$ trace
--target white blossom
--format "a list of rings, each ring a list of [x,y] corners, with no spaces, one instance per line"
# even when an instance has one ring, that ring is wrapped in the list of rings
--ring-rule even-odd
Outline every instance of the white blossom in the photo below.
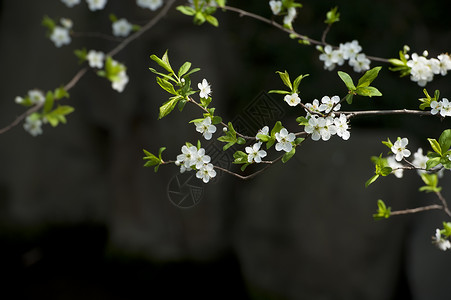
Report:
[[[449,55],[447,54],[441,54],[437,57],[439,61],[440,74],[444,76],[445,75],[447,74],[448,70],[451,70],[451,59]]]
[[[436,114],[440,112],[441,110],[441,102],[439,101],[434,101],[436,100],[432,101],[431,101],[430,105],[431,109],[431,114],[435,115]]]
[[[200,148],[194,156],[191,162],[191,164],[195,166],[196,169],[200,169],[203,165],[209,163],[211,159],[210,156],[209,156],[205,154],[205,150],[204,148]]]
[[[444,117],[449,116],[451,116],[451,104],[447,98],[443,98],[441,101],[440,110],[440,115]]]
[[[289,26],[290,28],[292,27],[292,23],[297,15],[297,12],[295,7],[289,7],[287,11],[287,15],[285,16],[283,21],[284,25]]]
[[[370,65],[371,61],[367,58],[365,54],[361,53],[355,56],[357,57],[351,58],[349,61],[349,65],[354,68],[352,69],[356,72],[360,72],[365,71],[370,69]]]
[[[64,45],[70,44],[71,40],[70,34],[68,29],[60,26],[55,26],[50,36],[50,39],[54,42],[55,46],[59,48],[60,47]]]
[[[298,105],[301,101],[297,93],[292,93],[294,94],[289,94],[284,97],[284,101],[288,103],[288,105],[293,106],[294,106]]]
[[[396,161],[395,156],[388,156],[387,159],[388,166],[393,169],[392,174],[393,174],[398,178],[402,178],[404,169],[402,169],[403,165]]]
[[[256,137],[257,140],[261,140],[258,137],[258,135],[264,135],[268,136],[269,134],[269,127],[267,126],[265,126],[257,132]]]
[[[71,29],[73,27],[73,23],[71,19],[65,18],[61,18],[60,20],[61,26],[62,24],[64,28]]]
[[[113,36],[114,35],[120,37],[127,37],[130,33],[132,30],[132,24],[128,22],[128,20],[124,18],[122,18],[112,23]]]
[[[307,126],[306,124],[304,129],[306,133],[311,134],[311,136],[312,140],[317,141],[321,138],[321,128],[319,124],[319,117],[313,116],[309,119],[308,124]]]
[[[321,103],[322,103],[319,108],[320,111],[324,111],[327,113],[329,113],[333,109],[334,111],[338,111],[341,107],[341,104],[339,104],[340,100],[340,97],[338,96],[334,96],[331,98],[328,96],[324,96],[323,98],[322,96]]]
[[[362,49],[357,40],[353,40],[352,42],[348,42],[344,44],[340,44],[339,48],[343,55],[343,58],[346,60],[352,59],[356,57],[360,52]]]
[[[116,78],[112,81],[112,88],[117,91],[120,92],[122,92],[129,81],[129,78],[125,70],[124,70],[120,72],[119,73]]]
[[[320,53],[319,59],[322,61],[324,61],[324,67],[325,69],[330,71],[334,69],[336,67],[336,63],[333,60],[334,52],[333,48],[329,45],[328,45],[324,47],[324,51],[321,55]]]
[[[40,104],[44,103],[45,99],[45,97],[42,91],[35,89],[28,91],[28,96],[32,104]]]
[[[42,121],[38,118],[37,118],[33,115],[29,115],[25,120],[25,122],[23,126],[25,130],[31,134],[33,136],[41,135],[43,132],[42,127],[41,129],[42,123]]]
[[[451,244],[449,240],[442,237],[441,238],[441,233],[440,229],[436,229],[436,233],[434,238],[433,236],[433,241],[440,250],[445,251],[449,249],[451,249]]]
[[[406,138],[399,139],[398,137],[398,139],[393,145],[391,148],[391,150],[395,156],[396,161],[400,161],[405,157],[409,157],[411,154],[410,150],[406,149],[406,147],[408,143],[408,139]]]
[[[211,118],[209,116],[207,117],[201,121],[197,122],[194,122],[197,131],[203,134],[203,135],[206,140],[210,140],[212,136],[212,134],[216,132],[216,128],[213,124],[212,126]]]
[[[93,11],[105,9],[104,8],[107,3],[107,0],[86,0],[87,3],[90,10]]]
[[[260,150],[260,148],[262,144],[261,142],[257,142],[252,146],[246,147],[245,150],[248,154],[248,162],[250,163],[254,162],[259,163],[263,160],[260,160],[267,155],[266,151],[262,150]]]
[[[194,165],[197,159],[198,150],[195,146],[191,146],[189,147],[185,145],[181,148],[182,153],[177,156],[176,164],[177,162],[181,167],[180,172],[182,173],[186,171],[187,170],[191,170],[191,166]]]
[[[347,120],[346,115],[342,114],[340,114],[340,116],[334,119],[334,124],[336,128],[336,134],[344,140],[348,140],[350,137],[349,127],[347,123]]]
[[[88,61],[90,67],[95,68],[99,68],[99,69],[103,68],[104,61],[104,57],[105,57],[104,53],[100,51],[90,50],[87,55],[86,57]]]
[[[144,8],[150,9],[150,10],[154,11],[161,7],[163,4],[163,0],[137,0],[136,3],[139,7]]]
[[[306,110],[307,114],[310,115],[309,109],[312,112],[321,112],[319,100],[315,99],[311,102],[313,103],[306,103],[305,105],[307,109]]]
[[[289,152],[291,151],[293,146],[292,143],[295,139],[295,134],[293,133],[288,133],[287,129],[283,128],[279,131],[279,132],[275,134],[275,137],[278,143],[276,144],[275,149],[278,151],[284,150],[285,152]]]
[[[80,2],[80,0],[61,0],[61,2],[62,2],[67,6],[71,8],[72,7],[79,4]]]
[[[196,177],[203,180],[204,183],[208,183],[210,179],[216,176],[216,171],[214,170],[214,166],[210,163],[206,164],[204,164],[198,171],[196,174]]]
[[[281,11],[282,7],[282,1],[280,1],[270,0],[269,3],[271,10],[274,15],[278,15]]]
[[[322,140],[325,141],[329,140],[331,136],[337,133],[337,129],[335,125],[334,126],[334,121],[332,117],[322,118],[322,117],[318,119],[318,125],[320,128],[320,132]]]
[[[203,79],[201,83],[198,83],[198,87],[200,90],[199,96],[202,98],[208,98],[212,91],[211,92],[211,87],[207,81],[206,79]]]

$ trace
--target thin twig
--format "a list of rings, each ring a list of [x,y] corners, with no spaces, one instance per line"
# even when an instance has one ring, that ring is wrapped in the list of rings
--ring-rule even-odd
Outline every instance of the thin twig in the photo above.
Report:
[[[416,213],[430,210],[437,209],[443,209],[443,206],[435,204],[436,205],[432,205],[421,207],[410,209],[401,210],[397,211],[392,211],[390,214],[390,216],[395,215],[400,215]]]
[[[103,39],[108,41],[117,42],[121,42],[125,39],[105,34],[96,32],[73,32],[72,30],[71,35],[74,37],[87,37]]]
[[[439,191],[435,192],[435,193],[441,202],[443,206],[443,209],[447,215],[451,217],[451,213],[448,207],[447,203],[445,199],[442,195],[440,191]]]
[[[430,111],[409,110],[407,109],[401,109],[397,110],[383,110],[361,111],[349,111],[351,112],[342,111],[339,113],[347,115],[348,120],[349,119],[356,116],[378,115],[384,115],[405,114],[413,115],[428,116],[433,116]]]

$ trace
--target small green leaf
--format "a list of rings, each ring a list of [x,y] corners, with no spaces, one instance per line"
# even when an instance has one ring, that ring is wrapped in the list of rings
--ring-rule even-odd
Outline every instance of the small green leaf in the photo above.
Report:
[[[172,97],[162,105],[159,109],[159,115],[158,119],[160,119],[164,117],[170,113],[175,107],[176,106],[178,101],[182,99],[180,96],[175,96],[177,97]]]
[[[180,78],[188,72],[191,67],[191,63],[189,62],[185,62],[180,68],[178,72],[178,77]]]
[[[380,220],[385,218],[385,219],[390,217],[391,212],[391,208],[389,207],[387,208],[385,204],[382,200],[379,199],[377,203],[378,207],[378,210],[376,214],[373,214],[373,218],[376,220]]]
[[[368,87],[377,76],[382,67],[376,67],[369,70],[359,79],[358,83],[357,88],[362,87]]]
[[[352,104],[352,102],[354,94],[350,93],[346,95],[345,99],[348,104]]]
[[[263,134],[258,134],[257,137],[260,141],[265,142],[266,142],[271,138],[267,135]]]
[[[55,100],[59,100],[63,98],[69,98],[69,94],[65,89],[64,87],[60,87],[55,89],[53,95],[54,93],[54,98]]]
[[[355,91],[356,89],[356,88],[351,77],[346,73],[341,71],[338,71],[338,74],[339,76],[345,84],[349,91]]]
[[[282,90],[271,90],[267,93],[283,94],[291,94],[291,92]]]
[[[173,74],[174,73],[168,61],[167,52],[168,51],[166,51],[162,59],[159,58],[155,55],[151,55],[150,58],[156,62],[156,63],[162,67],[167,71]]]
[[[48,91],[46,95],[45,102],[44,101],[44,106],[43,110],[44,114],[46,114],[51,111],[52,107],[53,109],[54,101],[54,96],[52,92],[50,91]]]
[[[365,185],[366,189],[370,184],[374,183],[378,178],[380,176],[376,174],[374,175],[367,181],[366,181]]]
[[[302,116],[301,116],[297,118],[296,117],[296,121],[299,125],[304,126],[309,124],[309,120],[306,118]]]
[[[156,80],[159,86],[163,89],[169,93],[173,95],[178,95],[174,88],[174,87],[170,82],[163,78],[157,77],[156,76]]]
[[[293,89],[288,72],[287,71],[283,72],[278,71],[275,73],[278,73],[284,84],[289,88],[291,89],[289,90],[293,90]]]
[[[448,151],[451,145],[451,129],[448,129],[443,131],[439,138],[439,144],[442,151],[443,152],[444,152]]]
[[[327,12],[326,17],[325,23],[330,25],[334,23],[339,21],[340,15],[340,14],[338,11],[338,7],[334,7],[334,8]]]
[[[428,140],[431,146],[434,151],[435,152],[441,156],[442,156],[442,149],[439,143],[438,141],[437,143],[437,140],[429,138],[428,139]]]
[[[440,163],[441,157],[436,157],[434,158],[430,158],[426,163],[426,170],[430,170],[432,168],[436,166]]]
[[[284,154],[282,158],[282,162],[285,163],[290,159],[292,158],[295,153],[295,147],[293,147],[291,151]]]
[[[393,144],[389,138],[387,138],[387,141],[382,141],[382,145],[383,144],[389,148],[391,151],[391,149],[393,146]]]
[[[299,85],[302,79],[309,76],[309,74],[304,74],[306,75],[300,75],[294,80],[293,85],[293,89],[292,91],[296,93],[297,93]]]
[[[219,25],[217,18],[211,15],[207,15],[206,17],[206,21],[212,25],[216,27],[220,26]]]
[[[382,96],[382,94],[377,88],[369,86],[365,87],[357,87],[356,91],[355,91],[358,95],[371,97],[374,96]]]
[[[188,6],[179,6],[175,8],[177,9],[177,10],[184,14],[189,16],[193,16],[196,12],[192,7]]]
[[[305,139],[306,138],[296,138],[294,142],[296,146],[297,145],[298,145],[302,143]]]
[[[385,176],[387,176],[392,173],[393,169],[390,167],[383,167],[382,169],[381,167],[380,174],[380,175]]]

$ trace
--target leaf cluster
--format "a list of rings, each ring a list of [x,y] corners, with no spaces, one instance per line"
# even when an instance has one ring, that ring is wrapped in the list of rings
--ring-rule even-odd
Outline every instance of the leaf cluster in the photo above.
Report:
[[[160,106],[158,119],[165,117],[167,115],[178,105],[179,110],[182,111],[191,94],[197,93],[191,89],[191,84],[190,75],[200,70],[199,68],[190,69],[192,64],[189,62],[185,62],[176,73],[170,65],[167,50],[161,58],[155,55],[149,57],[168,73],[163,73],[151,68],[148,69],[158,76],[156,78],[157,84],[165,91],[172,95],[169,99]]]
[[[216,27],[218,27],[219,23],[216,17],[213,16],[217,9],[215,6],[211,6],[208,2],[210,1],[200,0],[193,0],[192,6],[187,5],[183,6],[183,5],[176,7],[177,10],[184,14],[189,16],[193,16],[193,22],[197,25],[201,25],[207,22]],[[226,0],[215,0],[216,4],[220,7],[224,7]]]
[[[448,130],[444,130],[440,136],[438,142],[436,139],[428,138],[429,144],[430,142],[431,147],[434,152],[430,152],[427,154],[428,160],[426,164],[426,169],[429,170],[437,165],[442,164],[445,169],[451,169],[451,162],[450,158],[451,152],[450,148],[451,146],[451,129],[446,129]]]
[[[353,96],[356,95],[371,97],[376,96],[382,96],[382,93],[376,88],[369,85],[377,78],[378,74],[382,67],[376,67],[367,71],[358,81],[357,86],[354,84],[352,79],[349,74],[338,70],[338,75],[345,84],[348,89],[348,94],[345,98],[348,104],[352,104]]]
[[[382,157],[381,153],[379,157],[374,156],[370,158],[375,165],[375,175],[373,175],[370,179],[366,181],[365,186],[366,187],[373,183],[381,176],[387,176],[392,173],[393,169],[390,167],[388,165],[387,159]]]
[[[241,144],[239,145],[245,144],[245,140],[241,137],[237,137],[237,135],[232,123],[228,122],[227,130],[224,135],[218,138],[219,141],[227,143],[227,144],[223,146],[223,151],[225,151],[235,144]],[[246,162],[247,160],[247,154],[246,156]]]
[[[285,86],[289,88],[289,91],[283,90],[270,90],[268,93],[284,94],[285,95],[289,94],[298,93],[298,88],[300,83],[302,79],[310,75],[309,74],[301,75],[300,75],[292,82],[291,83],[290,77],[287,71],[286,70],[283,72],[278,71],[275,73],[279,74],[280,77]]]
[[[164,162],[161,156],[163,151],[167,148],[166,147],[162,147],[159,149],[158,156],[155,155],[151,153],[144,149],[143,150],[143,151],[145,155],[142,160],[146,160],[144,167],[148,167],[155,166],[154,169],[155,172],[157,172],[160,165]]]
[[[400,72],[400,77],[404,77],[410,74],[411,73],[411,69],[407,64],[406,53],[407,55],[406,47],[404,47],[404,50],[400,50],[399,53],[399,59],[394,58],[390,59],[389,60],[389,64],[390,63],[394,66],[389,68],[390,71],[399,72]]]
[[[378,220],[385,219],[389,218],[391,213],[391,208],[386,206],[386,205],[380,198],[377,202],[378,209],[376,214],[373,214],[373,216],[374,220]]]
[[[426,108],[430,107],[431,102],[434,101],[439,101],[440,93],[439,89],[434,91],[434,95],[432,98],[429,94],[425,88],[423,91],[426,97],[424,98],[419,98],[419,101],[422,102],[419,107],[419,108],[423,110]]]

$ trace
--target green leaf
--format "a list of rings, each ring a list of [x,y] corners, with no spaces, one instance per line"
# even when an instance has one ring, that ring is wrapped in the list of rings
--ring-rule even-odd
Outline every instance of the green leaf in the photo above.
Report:
[[[338,74],[339,76],[345,84],[349,91],[355,91],[356,89],[356,88],[351,77],[346,73],[341,71],[338,71]]]
[[[440,163],[441,157],[436,157],[434,158],[430,158],[426,163],[426,170],[430,170],[432,168],[436,166]]]
[[[182,99],[182,97],[180,96],[175,96],[177,97],[172,97],[162,105],[159,109],[159,115],[158,119],[160,119],[164,117],[170,113],[175,107],[176,106],[178,101]]]
[[[217,18],[211,15],[207,15],[206,17],[206,21],[212,25],[216,27],[220,26],[219,25],[219,23],[217,19]]]
[[[393,169],[390,167],[384,167],[380,169],[380,173],[379,174],[383,176],[387,176],[392,173]]]
[[[79,59],[78,63],[80,64],[87,60],[87,53],[88,53],[86,48],[82,48],[84,49],[78,49],[74,50],[74,52],[75,56]]]
[[[281,90],[270,90],[268,93],[282,94],[287,95],[285,94],[290,94],[292,93],[287,91]]]
[[[302,143],[305,139],[306,138],[296,138],[294,142],[296,146],[297,145],[298,145]]]
[[[192,74],[201,70],[200,68],[195,68],[191,70],[186,74],[183,76],[186,77]]]
[[[383,144],[389,148],[391,151],[391,149],[393,146],[393,144],[389,138],[387,138],[387,141],[382,141],[382,145]]]
[[[263,142],[267,142],[270,138],[268,135],[262,134],[257,134],[257,138],[261,141]]]
[[[382,200],[379,199],[377,203],[378,207],[378,210],[376,214],[373,214],[373,218],[376,220],[380,220],[385,218],[385,219],[390,217],[391,212],[391,208],[389,207],[387,208],[385,204]]]
[[[217,3],[219,7],[224,7],[226,2],[225,0],[216,0],[216,4]]]
[[[355,91],[358,95],[371,97],[374,96],[382,96],[382,94],[378,89],[374,87],[369,86],[367,87],[357,87],[356,91]]]
[[[442,152],[444,152],[448,151],[451,146],[451,129],[448,129],[443,131],[439,138],[439,142]]]
[[[248,155],[242,151],[237,151],[233,154],[234,162],[232,163],[237,164],[243,164],[248,163]]]
[[[173,95],[178,95],[174,88],[174,87],[170,82],[163,78],[157,77],[156,76],[156,80],[159,86],[169,93]]]
[[[295,147],[293,147],[291,151],[284,154],[282,158],[282,162],[285,163],[290,159],[292,158],[295,153]]]
[[[287,71],[283,72],[278,71],[275,73],[278,73],[284,84],[289,88],[291,89],[289,90],[293,90],[293,89],[288,72]]]
[[[63,98],[69,98],[69,94],[65,89],[64,87],[60,87],[55,89],[53,95],[54,93],[54,98],[55,100],[59,100]]]
[[[118,19],[116,15],[114,14],[110,14],[109,17],[110,21],[113,23],[117,21],[118,21]]]
[[[378,178],[380,176],[377,174],[373,175],[368,181],[366,181],[365,185],[366,189],[370,184],[374,183]]]
[[[174,72],[171,67],[168,61],[167,55],[167,51],[166,51],[162,59],[159,58],[155,55],[151,55],[150,58],[156,62],[159,65],[164,68],[164,69],[172,74],[174,73]]]
[[[161,156],[162,151],[164,151],[165,147],[161,147],[159,151],[159,158],[144,149],[143,150],[143,151],[145,155],[142,160],[146,160],[144,167],[148,167],[155,166],[154,171],[157,172],[158,170],[159,165],[162,163]]]
[[[335,7],[328,12],[327,11],[325,23],[330,25],[334,23],[339,21],[340,14],[338,11],[338,7]]]
[[[345,99],[348,104],[352,104],[352,102],[354,94],[350,93],[345,97]]]
[[[306,75],[300,75],[294,80],[293,85],[293,92],[296,92],[297,93],[299,85],[302,79],[309,76],[309,74],[304,74]]]
[[[177,9],[177,10],[184,14],[189,16],[193,16],[196,12],[192,7],[188,6],[179,6],[175,8]]]
[[[46,96],[43,109],[44,114],[46,114],[50,112],[53,107],[54,103],[54,96],[52,92],[50,91],[48,91],[46,95]]]
[[[160,160],[161,161],[162,161],[162,157],[161,156],[163,151],[166,150],[166,147],[162,147],[159,149],[158,156]]]
[[[428,140],[432,148],[435,152],[441,156],[442,156],[442,149],[439,143],[438,141],[437,143],[437,140],[429,138],[428,139]]]
[[[189,62],[185,62],[180,68],[178,72],[178,76],[179,78],[186,74],[189,70],[191,67],[191,63]]]
[[[362,87],[368,87],[377,76],[382,67],[376,67],[369,70],[359,79],[358,83],[357,88]]]
[[[296,117],[296,121],[299,125],[303,126],[308,125],[309,121],[308,119],[302,116],[301,116],[297,118]]]
[[[56,26],[56,22],[54,20],[47,16],[44,16],[42,21],[42,25],[47,28],[48,28],[49,31],[52,32]]]

